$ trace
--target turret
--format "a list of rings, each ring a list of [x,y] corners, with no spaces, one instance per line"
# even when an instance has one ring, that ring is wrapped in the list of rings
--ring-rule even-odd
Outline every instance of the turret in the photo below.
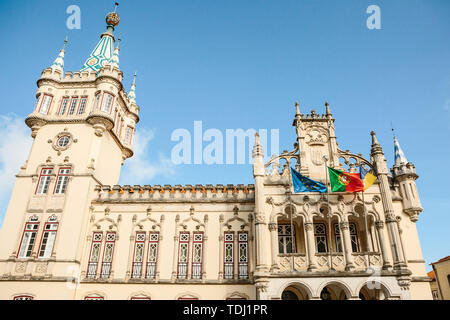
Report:
[[[410,217],[411,221],[415,222],[418,220],[418,216],[423,209],[421,205],[415,181],[418,177],[413,163],[408,162],[395,135],[394,136],[394,145],[395,163],[391,171],[394,177],[394,181],[398,183],[403,202],[403,208],[405,213]]]
[[[314,109],[308,114],[301,114],[298,101],[295,105],[296,110],[293,125],[296,129],[299,152],[300,164],[300,172],[309,177],[321,181],[325,181],[325,173],[323,156],[330,160],[328,164],[333,167],[340,167],[339,163],[338,146],[336,140],[334,122],[328,102],[325,103],[325,114],[316,113]]]

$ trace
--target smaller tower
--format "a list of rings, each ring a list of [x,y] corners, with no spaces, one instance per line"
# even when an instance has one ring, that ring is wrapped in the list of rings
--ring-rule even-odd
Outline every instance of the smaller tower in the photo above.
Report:
[[[413,163],[407,161],[407,160],[394,133],[394,145],[395,163],[391,171],[395,180],[399,185],[400,193],[402,197],[403,201],[404,212],[410,217],[411,221],[415,222],[418,220],[418,216],[423,209],[421,205],[415,181],[418,177]]]

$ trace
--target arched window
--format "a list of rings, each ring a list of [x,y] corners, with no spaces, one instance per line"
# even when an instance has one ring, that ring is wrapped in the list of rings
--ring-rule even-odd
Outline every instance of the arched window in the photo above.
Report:
[[[14,300],[34,300],[34,297],[29,295],[16,295],[18,296],[14,296],[13,299]]]

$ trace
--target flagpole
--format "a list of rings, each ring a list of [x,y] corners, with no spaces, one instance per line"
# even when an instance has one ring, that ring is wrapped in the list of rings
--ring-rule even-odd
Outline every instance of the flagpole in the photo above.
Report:
[[[327,165],[328,159],[325,154],[323,157],[325,166],[326,179],[327,197],[327,209],[328,225],[329,233],[328,231],[329,244],[328,249],[329,253],[330,265],[330,271],[335,271],[334,267],[333,267],[332,246],[332,238],[331,227],[332,229],[331,220],[331,209],[329,205],[329,199],[328,178],[328,167]]]
[[[368,269],[370,266],[370,262],[369,243],[369,238],[368,227],[367,214],[364,197],[364,190],[363,189],[362,194],[363,209],[364,213],[365,225],[366,245],[366,249],[368,265]]]
[[[295,271],[295,267],[293,254],[294,248],[294,234],[292,214],[293,212],[291,205],[290,208],[290,216],[291,234],[291,255],[292,267],[292,271]],[[292,175],[292,171],[290,162],[290,158],[288,161],[289,167],[289,176],[290,174],[292,188],[294,188],[293,183]],[[290,192],[292,193],[291,189],[289,187]]]

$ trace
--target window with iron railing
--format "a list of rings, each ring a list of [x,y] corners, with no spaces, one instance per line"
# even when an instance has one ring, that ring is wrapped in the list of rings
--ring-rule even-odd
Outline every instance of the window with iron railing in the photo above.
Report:
[[[234,277],[234,232],[225,232],[224,235],[224,279],[233,279]]]
[[[178,279],[187,279],[187,268],[189,260],[189,242],[190,238],[189,233],[185,232],[180,232],[179,239],[178,260],[178,266],[177,271]]]

